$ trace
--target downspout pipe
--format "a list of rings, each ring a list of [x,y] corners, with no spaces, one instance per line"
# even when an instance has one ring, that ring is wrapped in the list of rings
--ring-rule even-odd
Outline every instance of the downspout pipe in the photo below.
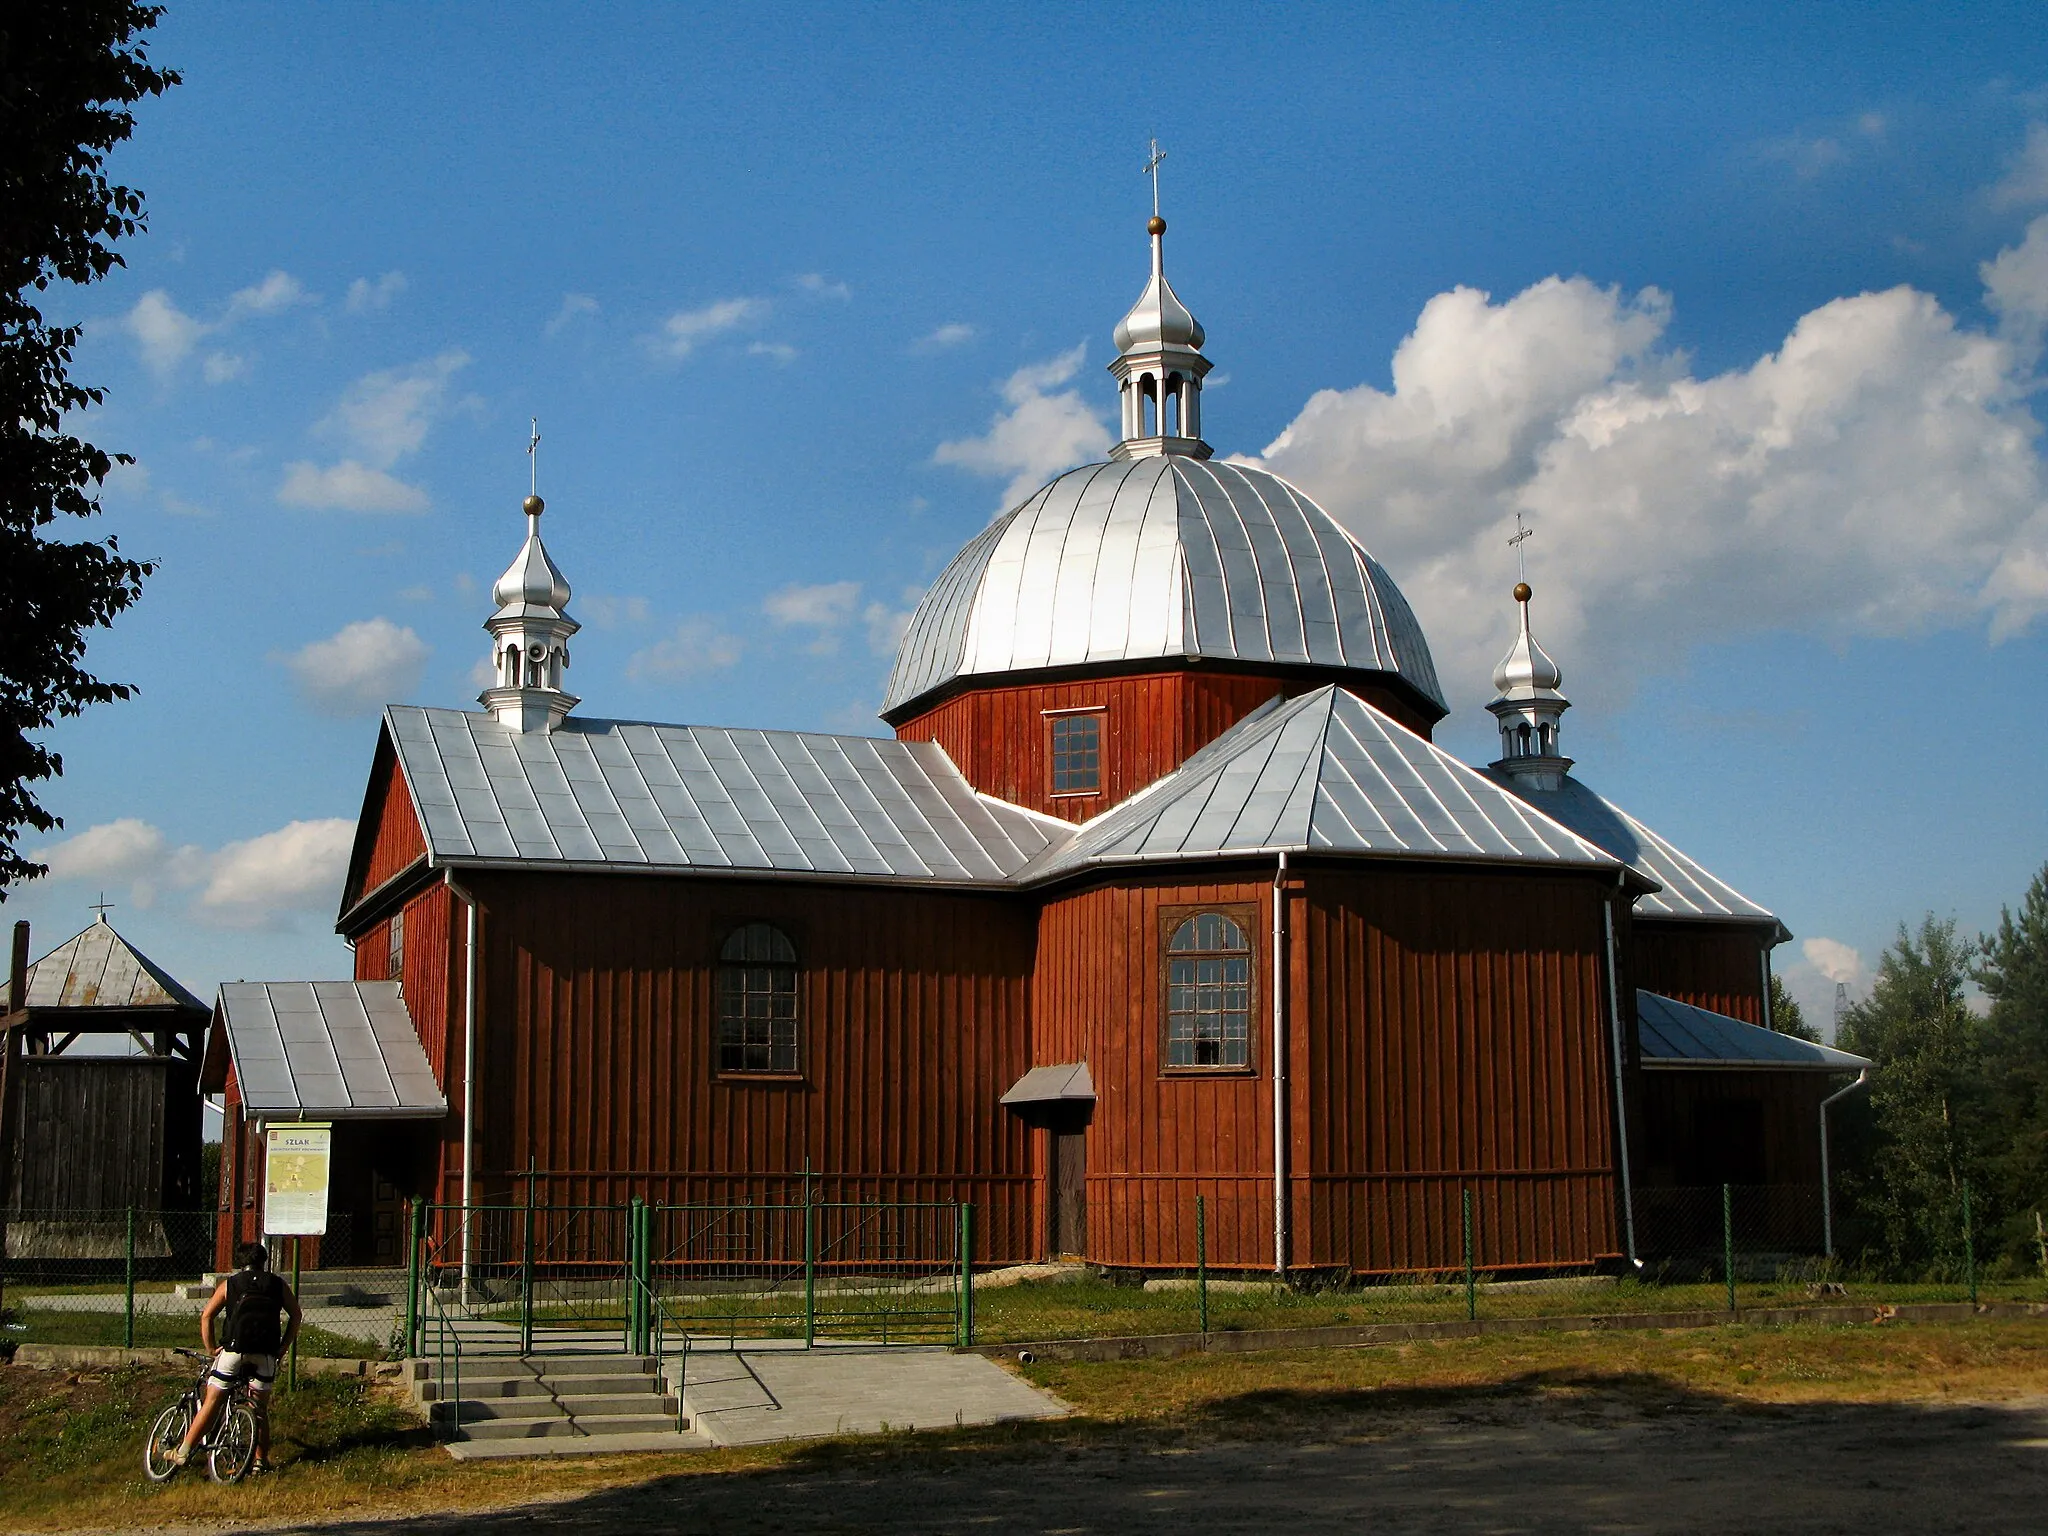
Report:
[[[1823,1204],[1824,1255],[1831,1259],[1835,1254],[1832,1226],[1832,1202],[1828,1124],[1829,1107],[1868,1085],[1869,1068],[1860,1070],[1854,1081],[1822,1101],[1819,1110],[1821,1179]]]
[[[1285,1280],[1288,1257],[1288,1188],[1287,1045],[1285,1031],[1285,883],[1289,857],[1284,849],[1278,852],[1273,885],[1271,951],[1273,1120],[1274,1208],[1274,1263],[1277,1276]]]
[[[472,1241],[470,1214],[473,1204],[475,1083],[474,1067],[476,1044],[478,953],[478,906],[474,896],[460,888],[451,878],[446,881],[450,892],[465,903],[463,1066],[461,1179],[461,1258],[462,1296],[469,1296]]]
[[[1631,1265],[1640,1269],[1635,1228],[1632,1177],[1624,1081],[1625,1054],[1618,975],[1617,948],[1613,900],[1603,903],[1613,1068],[1613,1085],[1622,1189],[1626,1256]],[[1624,889],[1625,871],[1617,871],[1617,901]]]

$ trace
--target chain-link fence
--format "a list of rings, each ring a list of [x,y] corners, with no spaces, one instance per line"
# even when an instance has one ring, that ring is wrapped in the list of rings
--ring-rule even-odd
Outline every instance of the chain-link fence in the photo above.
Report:
[[[971,1206],[809,1201],[682,1205],[414,1207],[411,1259],[398,1266],[355,1265],[350,1221],[342,1212],[296,1274],[292,1239],[272,1240],[274,1268],[294,1281],[305,1313],[304,1351],[357,1357],[418,1351],[423,1317],[460,1325],[471,1348],[633,1348],[653,1330],[696,1341],[1000,1342],[1485,1319],[1742,1312],[1812,1304],[1879,1307],[1917,1302],[2048,1301],[2048,1263],[1981,1266],[1966,1187],[1938,1210],[1841,1216],[1814,1186],[1641,1188],[1615,1240],[1635,1256],[1554,1268],[1495,1266],[1489,1255],[1526,1250],[1526,1234],[1489,1230],[1486,1204],[1469,1193],[1451,1208],[1452,1230],[1429,1233],[1438,1266],[1406,1273],[1292,1269],[1285,1279],[1244,1265],[1246,1213],[1193,1197],[1170,1225],[1184,1261],[1130,1270],[1079,1263],[990,1266],[978,1262]],[[1,1341],[158,1346],[196,1344],[199,1312],[213,1291],[222,1217],[214,1211],[17,1212],[7,1215]]]
[[[200,1313],[219,1281],[216,1264],[225,1216],[213,1210],[138,1209],[5,1212],[5,1247],[0,1266],[5,1316],[0,1319],[0,1341],[135,1347],[197,1347]],[[379,1356],[399,1340],[405,1270],[352,1264],[355,1246],[349,1213],[334,1211],[320,1240],[269,1239],[273,1268],[296,1284],[305,1320],[299,1347],[310,1354],[345,1357]]]
[[[1458,1262],[1415,1272],[1290,1271],[1287,1277],[1208,1265],[1211,1234],[1235,1219],[1193,1199],[1181,1228],[1196,1234],[1191,1263],[1175,1269],[1121,1270],[1081,1264],[1020,1266],[977,1274],[973,1310],[975,1340],[984,1343],[1493,1319],[1720,1313],[1820,1304],[1881,1307],[1917,1302],[2048,1301],[2048,1256],[2036,1268],[1979,1269],[1965,1190],[1959,1193],[1952,1220],[1927,1219],[1910,1227],[1923,1241],[1842,1243],[1865,1228],[1839,1228],[1819,1186],[1714,1186],[1640,1189],[1619,1237],[1627,1256],[1573,1266],[1492,1268],[1484,1256],[1516,1247],[1485,1227],[1484,1205],[1467,1192],[1460,1204],[1460,1229],[1435,1244]]]

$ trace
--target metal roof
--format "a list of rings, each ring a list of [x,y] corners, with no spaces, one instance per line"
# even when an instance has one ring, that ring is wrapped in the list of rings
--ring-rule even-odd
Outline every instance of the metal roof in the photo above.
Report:
[[[1873,1064],[1867,1059],[1829,1046],[1809,1042],[1639,988],[1636,995],[1641,1050],[1645,1069],[1765,1068],[1828,1071],[1859,1071]]]
[[[124,939],[102,917],[29,967],[24,1005],[29,1008],[182,1008],[205,1013],[208,1006]]]
[[[949,565],[918,606],[898,652],[882,711],[886,717],[961,676],[1150,658],[1193,657],[1373,670],[1396,674],[1441,708],[1443,701],[1427,642],[1404,596],[1364,547],[1306,495],[1262,468],[1170,455],[1090,465],[1063,474],[979,535]]]
[[[202,1070],[204,1091],[222,1092],[230,1059],[246,1113],[261,1119],[431,1118],[445,1115],[448,1108],[395,980],[336,982],[242,982],[223,984]]]
[[[1285,850],[1620,868],[1615,859],[1352,694],[1333,685],[1258,710],[1188,760],[1180,769],[1082,827],[1075,839],[1026,870],[1027,881],[1104,863]]]
[[[1000,882],[1068,832],[1064,823],[976,792],[936,744],[858,737],[568,718],[552,731],[517,732],[479,713],[405,706],[388,709],[384,718],[435,863],[628,870],[765,871],[951,883]]]
[[[1037,1067],[1028,1071],[1000,1098],[999,1103],[1007,1106],[1065,1102],[1095,1102],[1096,1095],[1089,1067],[1084,1061]]]
[[[1487,775],[1548,815],[1655,881],[1662,888],[1639,899],[1634,910],[1638,918],[1677,918],[1776,924],[1779,943],[1793,937],[1773,913],[1749,899],[1575,777],[1565,774],[1560,788],[1553,791],[1532,790],[1497,768],[1488,768]]]

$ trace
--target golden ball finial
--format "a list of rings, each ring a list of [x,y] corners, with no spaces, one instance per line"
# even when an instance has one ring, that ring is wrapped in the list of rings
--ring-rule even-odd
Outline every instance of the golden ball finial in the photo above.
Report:
[[[1513,597],[1519,603],[1527,603],[1533,595],[1532,589],[1526,581],[1517,583],[1513,590]]]
[[[1147,228],[1149,234],[1156,237],[1164,234],[1167,226],[1163,218],[1155,214],[1148,221]]]
[[[533,494],[524,499],[522,504],[524,513],[529,516],[539,516],[544,511],[545,503],[539,495]]]

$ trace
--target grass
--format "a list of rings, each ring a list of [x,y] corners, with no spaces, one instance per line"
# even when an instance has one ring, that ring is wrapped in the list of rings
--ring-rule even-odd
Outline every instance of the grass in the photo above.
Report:
[[[1087,1280],[1031,1283],[976,1292],[975,1335],[978,1342],[1127,1337],[1199,1330],[1198,1302],[1194,1289],[1149,1292],[1136,1287]],[[1423,1282],[1312,1291],[1210,1292],[1209,1328],[1214,1332],[1461,1319],[1467,1315],[1464,1287]],[[1478,1318],[1497,1318],[1726,1310],[1726,1283],[1666,1284],[1640,1282],[1588,1283],[1566,1279],[1541,1289],[1482,1290],[1475,1299]],[[1827,1304],[1869,1307],[1879,1304],[1967,1300],[1963,1284],[1848,1283],[1844,1296],[1813,1297],[1804,1282],[1737,1282],[1738,1307],[1748,1309]],[[2037,1280],[1981,1283],[1980,1300],[2048,1300],[2048,1286]]]
[[[454,1463],[437,1446],[391,1387],[355,1378],[311,1381],[277,1399],[273,1450],[281,1473],[267,1482],[220,1489],[193,1477],[156,1489],[140,1477],[140,1439],[149,1420],[187,1384],[185,1372],[156,1369],[59,1373],[0,1366],[0,1504],[11,1527],[35,1530],[410,1514],[504,1506],[684,1475],[709,1476],[762,1468],[885,1469],[909,1459],[996,1453],[1037,1457],[1097,1444],[1152,1444],[1163,1430],[1195,1438],[1328,1436],[1351,1421],[1379,1434],[1398,1432],[1416,1406],[1477,1401],[1620,1399],[1651,1407],[1697,1397],[1740,1405],[1998,1400],[2039,1393],[2048,1379],[2048,1320],[1917,1325],[1752,1327],[1439,1340],[1362,1349],[1194,1356],[1172,1361],[1057,1362],[1032,1366],[1024,1373],[1079,1410],[1070,1421],[734,1451],[565,1461]]]

